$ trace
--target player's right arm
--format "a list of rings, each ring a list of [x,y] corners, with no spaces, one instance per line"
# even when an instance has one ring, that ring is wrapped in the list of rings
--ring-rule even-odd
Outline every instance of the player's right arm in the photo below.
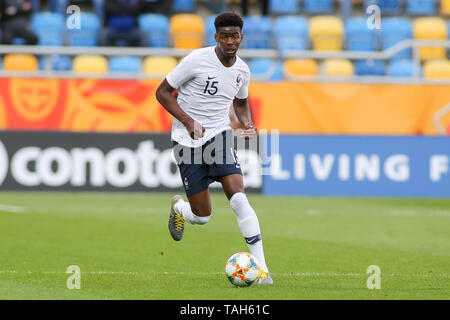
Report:
[[[176,98],[173,94],[175,90],[168,82],[165,78],[159,86],[156,91],[156,97],[160,104],[171,114],[185,126],[192,139],[198,139],[202,137],[204,133],[205,129],[201,125],[195,121],[185,112],[182,109],[179,105]]]

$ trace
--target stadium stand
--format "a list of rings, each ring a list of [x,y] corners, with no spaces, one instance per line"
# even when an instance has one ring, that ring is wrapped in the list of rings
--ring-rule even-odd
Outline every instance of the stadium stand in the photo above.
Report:
[[[390,17],[392,18],[386,18],[382,20],[381,39],[381,46],[383,50],[387,49],[400,42],[404,40],[412,38],[412,27],[411,23],[408,19],[404,18]],[[405,49],[398,53],[391,58],[396,59],[405,59],[410,58],[411,54],[411,49]]]
[[[76,28],[72,29],[68,29],[67,36],[69,46],[83,46],[94,47],[98,45],[98,40],[101,24],[100,20],[96,14],[87,12],[86,13],[82,12],[80,18],[80,23],[83,27],[78,29]]]
[[[306,19],[296,16],[291,15],[287,16],[282,16],[277,19],[274,26],[274,37],[275,37],[277,46],[279,51],[290,50],[304,50],[308,49],[309,45],[308,27],[308,23]]]
[[[185,13],[190,12],[192,13],[196,11],[196,1],[192,0],[174,0],[172,11],[173,9],[173,12],[181,12]]]
[[[450,16],[450,0],[442,0],[441,3],[441,5],[440,14],[444,16]]]
[[[333,1],[331,0],[304,0],[304,11],[308,14],[323,14],[332,13],[333,11]]]
[[[400,14],[401,12],[401,0],[364,0],[364,9],[368,9],[366,8],[372,5],[376,5],[380,7],[381,13],[383,15],[393,15]]]
[[[158,47],[162,48],[169,47],[170,33],[170,27],[169,20],[166,16],[162,14],[152,13],[147,14],[143,14],[139,16],[138,21],[139,25],[141,29],[145,34],[146,42],[145,40],[146,46],[153,47]]]
[[[423,68],[424,77],[427,78],[450,78],[450,60],[444,59],[436,59],[434,60],[430,60],[425,62]]]
[[[206,18],[205,23],[206,40],[205,41],[207,46],[214,46],[216,43],[214,36],[216,31],[215,28],[214,21],[217,15],[211,15]]]
[[[319,70],[317,62],[313,59],[287,59],[284,63],[284,71],[291,75],[298,76],[315,76],[319,74]]]
[[[150,56],[152,57],[147,57],[144,61],[143,65],[143,69],[146,74],[151,75],[159,76],[162,78],[173,69],[177,65],[178,61],[174,57],[158,56]]]
[[[39,66],[38,60],[35,56],[28,54],[9,54],[3,57],[3,69],[10,71],[34,71],[38,70]]]
[[[350,18],[346,21],[345,26],[345,37],[347,46],[347,50],[354,51],[376,51],[378,42],[377,34],[375,29],[368,29],[366,19],[358,17],[359,18]]]
[[[268,81],[277,81],[283,78],[283,71],[288,67],[296,72],[304,73],[304,68],[295,68],[296,63],[286,60],[294,57],[304,64],[311,56],[300,54],[304,51],[319,54],[324,51],[337,52],[337,56],[325,58],[329,53],[314,59],[316,64],[324,67],[312,72],[312,67],[306,74],[337,75],[387,75],[397,77],[413,76],[414,58],[412,48],[406,48],[384,60],[352,58],[345,53],[371,52],[377,54],[407,39],[447,41],[450,34],[450,0],[343,0],[339,1],[325,0],[269,0],[268,5],[268,16],[255,14],[261,3],[254,1],[247,2],[253,7],[244,18],[244,38],[241,49],[277,49],[277,56],[247,57],[253,75],[259,79],[264,78]],[[115,41],[108,38],[108,30],[128,21],[111,19],[105,12],[105,0],[52,0],[46,1],[32,0],[31,31],[37,35],[38,45],[45,46],[97,47],[106,45],[121,46],[130,44],[126,42],[135,38],[130,45],[167,49],[192,49],[215,44],[215,33],[214,20],[219,9],[243,5],[243,1],[221,0],[196,1],[192,0],[170,0],[172,14],[162,14],[143,10],[137,17],[137,33],[124,32],[122,38]],[[37,53],[39,70],[80,70],[79,58],[71,59],[81,52],[71,55],[63,51],[50,55]],[[109,66],[105,70],[131,72],[142,69],[151,73],[155,66],[146,69],[143,55],[134,60],[128,52],[116,57],[101,53],[103,59],[107,59]],[[419,51],[421,60],[419,71],[425,68],[424,63],[431,59],[445,60],[449,58],[446,48],[438,46],[422,46]],[[65,27],[66,7],[73,4],[82,5],[81,29],[70,29]],[[365,9],[371,5],[379,5],[383,17],[381,30],[370,30],[367,26]],[[16,36],[11,43],[21,45],[28,41]],[[170,70],[174,59],[170,52],[165,68]],[[160,0],[143,0],[148,4],[158,6]],[[295,50],[294,55],[289,55],[290,50]]]
[[[74,58],[73,63],[73,71],[79,73],[106,73],[108,70],[108,61],[105,57],[98,55],[79,55]]]
[[[299,0],[270,0],[268,10],[271,15],[289,15],[298,14],[300,10],[299,4]]]
[[[277,81],[281,81],[283,78],[283,65],[281,61],[268,58],[254,58],[249,62],[249,66],[252,76],[253,80]]]
[[[386,63],[382,61],[372,60],[360,60],[355,63],[355,71],[356,75],[363,76],[382,76],[386,75]]]
[[[312,40],[313,46],[313,50],[322,51],[340,51],[342,48],[342,42],[344,34],[344,29],[343,22],[338,18],[334,16],[315,16],[310,19],[309,28],[310,39]]]
[[[410,15],[436,15],[437,13],[437,5],[436,0],[407,0],[407,4],[406,13]]]
[[[49,56],[44,56],[39,59],[39,69],[42,70],[69,71],[73,70],[72,69],[72,60],[69,56],[63,55],[53,55]]]
[[[273,25],[271,20],[269,17],[261,16],[244,16],[244,22],[243,33],[245,34],[243,42],[245,48],[260,49],[268,49],[272,47],[272,33]]]
[[[347,59],[326,59],[324,62],[324,74],[328,76],[353,76],[354,74],[354,67],[351,61]]]
[[[100,20],[103,20],[104,10],[104,0],[50,0],[49,7],[51,11],[57,12],[63,15],[67,14],[67,8],[71,5],[76,4],[74,5],[90,4],[91,9]],[[35,1],[38,2],[40,1]]]
[[[414,20],[413,29],[414,38],[416,39],[431,40],[429,39],[440,40],[447,40],[447,27],[444,20],[439,17],[421,17]],[[441,59],[445,58],[445,48],[439,47],[420,47],[420,59]]]
[[[388,75],[394,77],[412,77],[414,74],[414,63],[412,60],[406,59],[398,59],[391,62],[388,68]],[[419,67],[418,71],[419,75],[422,75],[422,70],[420,65],[417,67]]]
[[[205,27],[203,18],[197,14],[174,14],[170,19],[170,27],[173,44],[173,48],[184,49],[193,49],[202,47],[203,43],[203,39],[205,32]]]
[[[21,45],[25,44],[34,45],[38,43],[38,38],[36,34],[30,30],[30,26],[33,12],[33,3],[29,0],[9,0],[8,2],[0,3],[0,21],[1,37],[2,43],[6,44]]]
[[[59,46],[63,45],[64,36],[65,24],[64,16],[58,13],[54,12],[40,12],[34,14],[32,18],[31,24],[31,28],[33,32],[37,34],[39,39],[38,44],[40,45],[55,46]]]
[[[140,71],[141,67],[141,61],[138,57],[134,56],[116,56],[109,59],[109,71],[114,72],[124,72],[137,73]]]

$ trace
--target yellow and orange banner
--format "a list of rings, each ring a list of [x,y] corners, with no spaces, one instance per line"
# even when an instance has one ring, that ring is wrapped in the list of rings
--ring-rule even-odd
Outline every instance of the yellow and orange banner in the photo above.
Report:
[[[296,82],[264,83],[255,82],[250,85],[250,103],[254,120],[258,127],[264,129],[279,129],[281,133],[334,134],[431,134],[439,134],[432,120],[435,113],[450,103],[450,85],[404,85],[382,84],[328,83],[300,83]],[[0,78],[0,130],[51,130],[87,132],[170,132],[172,118],[156,100],[155,93],[159,81],[76,79],[56,79]],[[441,119],[441,125],[445,128],[450,127],[450,113]]]

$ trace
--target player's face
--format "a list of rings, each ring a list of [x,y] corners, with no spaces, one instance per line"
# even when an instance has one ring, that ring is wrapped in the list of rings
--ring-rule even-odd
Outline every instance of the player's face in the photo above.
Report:
[[[215,35],[215,39],[218,44],[218,47],[222,54],[227,57],[234,57],[236,54],[241,42],[243,37],[240,28],[236,26],[231,26],[227,27],[220,27]]]

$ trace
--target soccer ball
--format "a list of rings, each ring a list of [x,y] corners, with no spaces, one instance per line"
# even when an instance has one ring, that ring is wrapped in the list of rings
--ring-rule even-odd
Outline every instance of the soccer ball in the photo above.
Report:
[[[248,253],[244,252],[238,252],[240,253],[233,254],[228,260],[225,267],[225,271],[228,279],[233,285],[242,287],[246,287],[251,285],[259,279],[261,269],[257,260],[254,256]]]

